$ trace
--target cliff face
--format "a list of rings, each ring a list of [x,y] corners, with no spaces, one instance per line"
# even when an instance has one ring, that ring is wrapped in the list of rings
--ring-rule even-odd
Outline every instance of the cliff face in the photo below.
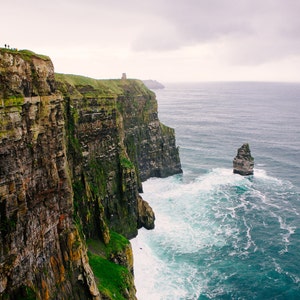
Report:
[[[49,59],[36,57],[30,58],[21,54],[1,52],[0,57],[1,82],[0,133],[0,259],[0,295],[9,299],[28,298],[34,294],[40,299],[67,299],[71,298],[78,299],[89,297],[100,298],[88,260],[85,247],[82,243],[77,229],[74,225],[72,210],[72,190],[66,153],[63,107],[63,99],[60,94],[54,94],[54,80],[53,65]]]
[[[101,299],[101,294],[108,298],[107,287],[103,287],[105,269],[123,276],[121,295],[124,299],[135,299],[131,246],[123,242],[120,234],[128,238],[134,237],[139,227],[153,228],[155,218],[152,209],[137,193],[142,190],[142,181],[152,176],[166,176],[181,172],[178,150],[175,145],[174,131],[160,123],[157,117],[157,104],[154,95],[138,80],[126,80],[100,81],[78,76],[54,74],[52,62],[48,57],[37,55],[28,51],[14,51],[1,49],[0,54],[0,295],[8,299],[29,298],[34,295],[39,299]],[[98,243],[100,251],[91,251],[90,258],[95,275],[102,279],[97,288],[92,270],[89,265],[85,238]],[[98,259],[109,263],[100,269]],[[114,264],[126,269],[115,269]]]
[[[58,89],[65,95],[67,107],[72,109],[66,108],[68,124],[70,161],[75,193],[75,205],[78,207],[77,211],[83,221],[84,233],[89,237],[99,237],[105,240],[109,241],[108,229],[118,232],[129,238],[136,236],[138,227],[143,226],[145,219],[154,219],[153,212],[143,209],[144,205],[138,205],[138,190],[142,190],[141,181],[153,176],[165,176],[181,172],[178,150],[175,145],[174,131],[160,123],[157,117],[157,104],[154,93],[147,89],[140,80],[115,80],[99,81],[78,76],[57,74]],[[152,226],[147,223],[146,227]],[[148,216],[144,216],[145,211]]]
[[[173,129],[161,124],[158,118],[157,107],[157,103],[154,92],[149,91],[140,81],[138,86],[133,82],[124,82],[123,84],[124,93],[118,97],[118,101],[123,118],[125,134],[125,144],[131,161],[136,162],[139,173],[139,178],[143,181],[151,177],[165,177],[182,172],[181,167],[178,150],[175,144],[175,134]]]

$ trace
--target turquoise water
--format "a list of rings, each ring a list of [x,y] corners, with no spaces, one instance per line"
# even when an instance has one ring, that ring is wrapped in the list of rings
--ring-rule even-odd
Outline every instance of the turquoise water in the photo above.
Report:
[[[149,202],[156,214],[156,227],[153,231],[140,230],[137,238],[132,241],[134,251],[137,294],[139,300],[158,299],[300,299],[300,105],[300,84],[258,83],[204,83],[167,86],[164,90],[156,91],[159,107],[159,116],[161,121],[175,129],[184,173],[163,179],[151,178],[143,184],[144,189],[143,198]],[[244,142],[248,142],[255,161],[254,176],[243,177],[232,173],[232,162],[237,150]]]

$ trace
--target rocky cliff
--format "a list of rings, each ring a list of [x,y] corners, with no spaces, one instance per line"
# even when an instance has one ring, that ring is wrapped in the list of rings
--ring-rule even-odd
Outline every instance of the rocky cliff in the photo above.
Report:
[[[166,176],[181,172],[178,150],[175,145],[174,131],[160,123],[157,116],[157,106],[155,95],[138,80],[111,80],[101,81],[79,76],[55,74],[50,58],[27,51],[16,51],[1,49],[0,54],[0,299],[112,299],[117,293],[120,299],[135,299],[131,244],[125,239],[135,237],[139,227],[153,228],[155,218],[152,209],[138,194],[142,189],[141,182],[151,176]]]

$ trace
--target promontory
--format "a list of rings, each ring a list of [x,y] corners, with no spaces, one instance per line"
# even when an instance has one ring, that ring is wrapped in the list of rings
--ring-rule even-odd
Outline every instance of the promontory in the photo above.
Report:
[[[132,79],[118,80],[99,80],[75,75],[55,74],[51,58],[26,50],[0,49],[0,299],[136,299],[133,272],[133,257],[129,239],[136,236],[140,227],[154,228],[155,215],[150,206],[139,194],[142,190],[142,182],[152,176],[164,177],[182,172],[173,129],[164,125],[158,120],[156,95],[140,81]]]

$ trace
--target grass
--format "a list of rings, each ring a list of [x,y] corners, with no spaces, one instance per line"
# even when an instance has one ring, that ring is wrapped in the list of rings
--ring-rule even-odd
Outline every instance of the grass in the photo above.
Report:
[[[4,106],[8,107],[9,106],[19,106],[24,104],[24,97],[19,97],[12,96],[10,97],[3,100],[3,102]]]
[[[134,165],[130,160],[123,156],[121,156],[120,159],[121,166],[124,168],[131,169],[135,168],[134,167]]]
[[[4,48],[0,48],[0,52],[5,53],[16,54],[20,54],[20,55],[23,59],[27,61],[31,59],[33,57],[39,58],[47,61],[51,59],[48,56],[34,53],[33,51],[27,50],[21,50]]]
[[[124,267],[109,261],[105,258],[88,252],[89,262],[91,266],[95,276],[97,278],[99,291],[110,299],[122,300],[127,299],[123,296],[122,291],[124,291],[129,287],[127,278],[130,276],[129,271]]]
[[[124,90],[130,90],[130,94],[134,94],[139,95],[144,94],[149,96],[153,94],[143,83],[141,80],[131,79],[124,81],[120,79],[113,79],[101,80],[83,76],[71,74],[67,74],[55,73],[55,80],[63,85],[67,84],[76,88],[80,89],[80,87],[89,87],[93,89],[85,93],[84,92],[85,96],[96,97],[116,98],[119,95],[124,95]]]
[[[160,127],[163,134],[163,135],[168,136],[169,136],[173,134],[174,134],[174,129],[167,126],[161,123],[160,122]]]
[[[105,246],[104,243],[99,240],[92,239],[88,239],[87,242],[89,250],[94,254],[96,254],[105,258],[109,258],[113,253],[118,253],[124,251],[126,247],[130,244],[129,240],[122,235],[119,234],[113,231],[110,231],[110,240],[109,244]]]
[[[114,299],[119,300],[127,299],[123,294],[130,286],[130,282],[129,278],[131,277],[129,270],[125,267],[110,261],[108,258],[112,256],[110,254],[124,251],[129,242],[126,238],[116,232],[110,231],[111,238],[109,243],[106,247],[104,243],[99,240],[91,239],[87,240],[88,247],[89,251],[88,252],[89,262],[95,276],[97,280],[97,284],[99,291],[110,299]]]
[[[110,242],[107,246],[107,255],[110,255],[110,253],[115,253],[123,251],[129,244],[130,242],[123,236],[113,231],[111,231],[110,234],[111,237]]]
[[[74,87],[81,87],[88,86],[92,88],[93,90],[86,94],[88,96],[90,92],[90,96],[101,96],[109,98],[115,98],[117,95],[122,94],[123,91],[120,85],[121,80],[99,80],[92,78],[78,75],[68,74],[62,74],[56,73],[55,76],[56,81],[61,82],[62,84],[66,83]]]

